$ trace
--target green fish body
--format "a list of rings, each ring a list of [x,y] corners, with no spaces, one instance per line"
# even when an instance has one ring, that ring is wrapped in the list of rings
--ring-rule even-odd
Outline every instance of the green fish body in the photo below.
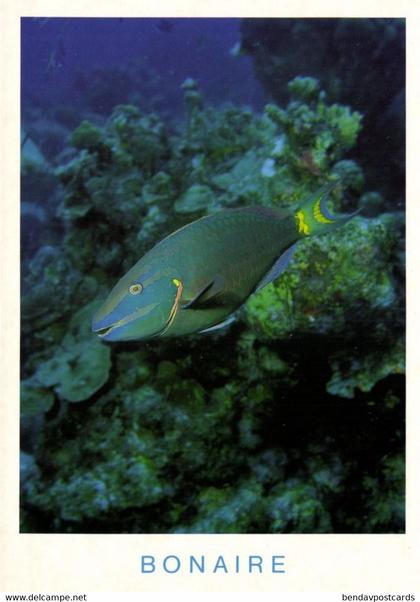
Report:
[[[209,330],[224,324],[252,293],[274,280],[285,269],[296,242],[307,235],[326,231],[346,222],[351,216],[332,217],[324,207],[328,192],[316,193],[299,211],[292,212],[262,207],[251,207],[221,211],[197,220],[169,235],[142,257],[115,286],[93,319],[92,328],[103,340],[112,341],[143,340],[155,337],[173,337]]]

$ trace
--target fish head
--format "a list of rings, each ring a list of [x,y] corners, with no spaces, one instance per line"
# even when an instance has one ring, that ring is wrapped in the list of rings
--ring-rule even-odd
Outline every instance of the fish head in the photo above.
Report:
[[[94,316],[92,322],[92,330],[104,341],[119,341],[142,340],[164,335],[172,324],[179,309],[183,286],[181,281],[166,271],[156,268],[143,269],[140,274],[135,265],[115,286]]]

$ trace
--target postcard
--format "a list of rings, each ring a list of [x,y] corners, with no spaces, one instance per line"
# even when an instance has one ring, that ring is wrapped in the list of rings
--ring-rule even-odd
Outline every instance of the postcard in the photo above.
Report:
[[[419,115],[415,100],[418,10],[411,3],[358,3],[333,8],[329,2],[279,8],[276,3],[196,6],[188,1],[154,7],[129,2],[63,6],[20,2],[3,5],[3,52],[4,216],[2,260],[5,280],[1,342],[6,382],[2,412],[3,490],[0,589],[5,600],[98,600],[170,593],[172,597],[219,592],[288,600],[415,600],[420,594],[416,418],[415,292],[416,223],[414,138]]]

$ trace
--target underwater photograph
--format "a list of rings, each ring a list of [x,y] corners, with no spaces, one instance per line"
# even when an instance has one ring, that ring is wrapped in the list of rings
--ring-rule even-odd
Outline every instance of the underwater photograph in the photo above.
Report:
[[[21,200],[20,533],[209,534],[284,534],[405,533],[405,19],[369,18],[46,18],[21,18]]]

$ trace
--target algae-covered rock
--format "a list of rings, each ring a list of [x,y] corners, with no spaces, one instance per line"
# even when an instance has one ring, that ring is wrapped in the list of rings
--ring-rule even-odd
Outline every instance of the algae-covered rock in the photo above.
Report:
[[[127,509],[133,506],[140,508],[144,505],[156,503],[164,495],[165,491],[156,476],[153,466],[148,460],[140,455],[136,457],[123,458],[118,452],[112,460],[119,464],[120,474],[118,479],[114,473],[110,473],[106,465],[100,463],[91,471],[86,471],[81,475],[71,477],[66,480],[58,479],[50,489],[40,505],[58,508],[60,519],[66,521],[78,521],[88,518],[93,518],[99,515],[115,510]]]
[[[343,160],[336,163],[333,167],[332,173],[337,176],[344,189],[350,189],[359,192],[363,188],[364,180],[363,173],[359,165],[357,165],[354,161],[348,160]]]
[[[404,341],[401,339],[394,344],[389,348],[382,349],[379,355],[376,349],[367,354],[361,352],[349,361],[349,358],[341,354],[333,355],[331,359],[332,374],[331,378],[327,384],[327,390],[330,394],[348,398],[354,398],[356,388],[364,392],[370,392],[378,381],[392,374],[403,374],[405,370],[405,348]]]
[[[179,213],[199,213],[203,211],[207,211],[211,212],[215,205],[214,200],[214,194],[208,186],[200,185],[192,185],[176,202],[174,206],[175,210]]]
[[[24,127],[22,130],[22,138],[24,141],[22,155],[26,154],[25,147],[28,141],[25,140],[24,134],[37,146],[37,153],[41,152],[43,159],[42,164],[46,161],[48,169],[51,170],[51,166],[57,165],[68,151],[66,147],[70,135],[70,131],[67,125],[58,121],[55,114],[54,110],[45,106],[31,107],[22,107],[22,114]],[[77,125],[77,122],[72,126]]]
[[[184,91],[184,100],[186,108],[190,115],[190,116],[195,112],[201,110],[203,107],[203,101],[202,96],[199,90],[197,82],[191,78],[187,78],[183,83],[181,87]]]
[[[44,340],[44,345],[48,347],[62,339],[67,323],[62,318],[76,312],[82,303],[94,298],[98,291],[98,283],[92,275],[81,272],[72,259],[74,255],[82,253],[83,249],[77,246],[80,242],[80,236],[73,250],[66,255],[60,252],[59,248],[47,245],[40,248],[30,263],[28,272],[24,274],[22,284],[23,289],[22,310],[22,342],[25,347],[31,345],[34,352],[34,340]],[[53,325],[52,329],[46,330]]]
[[[401,494],[405,488],[405,465],[403,453],[383,458],[380,467],[381,473],[378,479],[366,476],[364,484],[367,490],[370,494],[367,505],[370,518],[365,532],[387,532],[391,525],[393,529],[399,529],[399,525],[404,524],[405,509],[404,498]]]
[[[110,349],[93,338],[89,341],[78,342],[75,338],[68,336],[62,346],[56,349],[54,355],[51,359],[41,363],[36,373],[37,380],[45,387],[53,387],[57,394],[64,399],[71,402],[80,402],[89,398],[107,382],[111,365],[110,356]]]
[[[89,151],[101,150],[103,143],[103,136],[99,128],[95,126],[90,122],[85,120],[73,131],[71,138],[71,142],[73,146],[79,149],[85,149]]]
[[[147,454],[148,436],[134,428],[122,430],[123,424],[116,415],[111,424],[105,422],[97,423],[96,429],[101,429],[90,433],[86,427],[81,426],[85,443],[79,448],[69,444],[61,448],[51,460],[57,471],[54,480],[45,491],[41,486],[33,496],[33,501],[40,507],[55,513],[59,521],[76,522],[91,518],[99,518],[113,513],[155,504],[171,491],[170,485],[163,483],[159,477],[157,467]]]
[[[171,198],[174,196],[174,192],[172,188],[172,183],[170,175],[163,171],[160,171],[149,179],[142,187],[142,199],[144,203],[151,206],[156,205],[158,206],[166,200]]]
[[[54,394],[46,388],[42,388],[36,381],[35,379],[26,379],[21,383],[20,398],[21,403],[20,407],[22,416],[28,417],[29,416],[33,416],[47,411],[51,409],[54,403]]]
[[[262,491],[261,485],[254,479],[240,484],[238,489],[233,490],[227,487],[218,489],[213,487],[206,489],[201,493],[197,502],[200,515],[190,526],[175,530],[175,532],[200,533],[239,533],[249,528],[250,523],[258,524],[260,518],[261,506],[260,502]]]
[[[98,306],[98,302],[94,301],[83,308],[73,316],[68,325],[67,333],[64,337],[61,344],[54,349],[53,356],[49,359],[40,363],[34,376],[35,380],[42,386],[46,388],[51,387],[62,399],[72,402],[79,402],[88,399],[107,382],[111,365],[111,350],[90,333],[90,323],[92,314]]]
[[[307,102],[316,97],[318,79],[332,102],[350,106],[364,115],[364,133],[355,152],[357,160],[361,161],[370,185],[376,181],[375,187],[388,195],[387,210],[394,210],[396,197],[403,199],[404,181],[404,130],[405,24],[403,19],[386,19],[370,18],[306,19],[243,19],[241,25],[241,51],[253,57],[256,75],[271,98],[280,106],[284,106],[291,91],[295,97]],[[342,123],[341,131],[347,139],[352,137],[353,126],[347,127],[345,115],[340,108]],[[380,69],[366,69],[366,56],[373,57],[374,64],[381,65]],[[304,78],[301,74],[304,65]]]
[[[374,331],[382,325],[384,311],[392,311],[397,297],[393,276],[394,265],[390,240],[398,238],[400,223],[398,216],[389,214],[375,219],[355,218],[342,229],[330,235],[317,238],[309,239],[299,246],[287,270],[280,279],[266,287],[248,300],[246,307],[248,322],[268,339],[283,338],[292,332],[309,332],[323,335],[348,332],[354,329],[353,314],[358,311],[358,328],[363,323]]]
[[[325,95],[320,92],[318,87],[314,86],[310,101],[306,105],[299,91],[296,99],[292,99],[287,110],[280,109],[275,105],[267,105],[265,110],[270,119],[279,126],[286,134],[291,153],[295,154],[295,160],[315,175],[320,173],[331,166],[331,161],[338,160],[343,153],[354,145],[361,128],[362,115],[348,107],[334,104],[329,106],[325,100]],[[292,92],[296,89],[292,80],[290,88]]]
[[[142,115],[136,106],[128,105],[119,105],[114,110],[106,126],[106,130],[110,135],[114,144],[112,149],[121,165],[126,165],[129,157],[132,165],[138,166],[142,172],[150,177],[155,173],[163,155],[167,149],[166,144],[166,132],[162,121],[155,115]]]
[[[51,172],[51,167],[47,160],[40,150],[31,138],[22,129],[21,136],[22,140],[21,157],[21,166],[22,174],[25,175],[32,172],[42,172],[47,173]]]
[[[36,483],[40,476],[40,472],[39,468],[36,463],[34,456],[23,451],[20,451],[19,465],[20,469],[20,487],[22,492],[30,497],[34,492],[34,483]]]
[[[288,83],[288,89],[292,96],[305,102],[313,100],[318,98],[320,91],[320,86],[319,82],[316,78],[310,77],[306,77],[298,76]]]

